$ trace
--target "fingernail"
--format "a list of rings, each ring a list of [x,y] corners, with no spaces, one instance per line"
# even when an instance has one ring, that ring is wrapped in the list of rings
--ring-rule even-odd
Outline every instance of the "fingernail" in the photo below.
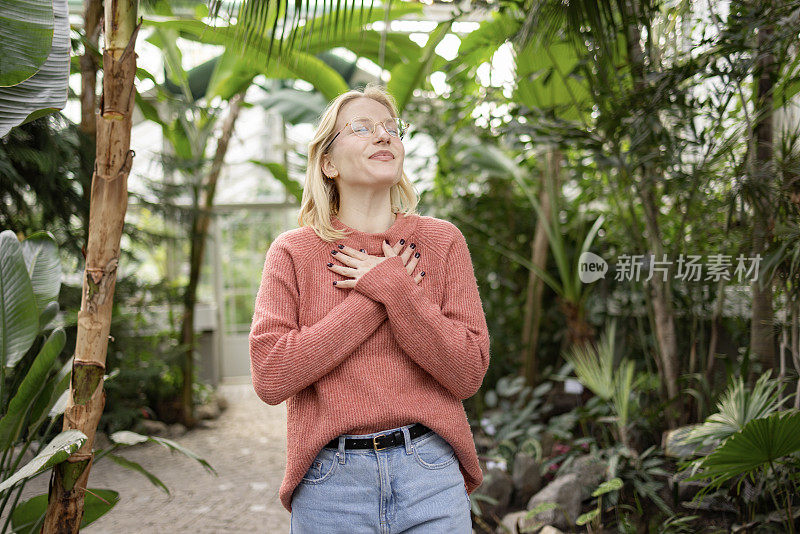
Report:
[[[414,249],[417,246],[413,243],[411,243],[410,246],[410,248]]]
[[[344,245],[340,244],[338,246],[339,249],[343,249],[344,247]]]
[[[399,242],[401,245],[405,243],[405,240],[403,239],[402,238]]]
[[[389,240],[387,239],[385,239],[386,244],[390,244]]]
[[[333,264],[329,262],[328,264],[327,262],[327,266],[329,267],[332,267],[333,265]]]
[[[421,276],[425,276],[425,271],[422,271],[421,274]]]
[[[333,285],[336,285],[337,283],[337,281],[333,281]]]
[[[332,250],[331,253],[331,254],[335,255],[337,252],[336,250]]]
[[[414,255],[415,259],[416,258],[420,257],[420,253],[418,252],[417,251]]]
[[[366,253],[366,250],[364,249],[360,249],[360,251]]]

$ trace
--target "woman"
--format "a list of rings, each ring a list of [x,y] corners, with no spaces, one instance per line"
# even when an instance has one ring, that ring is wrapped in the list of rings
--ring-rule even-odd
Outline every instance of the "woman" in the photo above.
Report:
[[[260,398],[272,406],[287,400],[287,469],[278,496],[291,515],[291,533],[454,533],[472,533],[469,495],[482,481],[482,474],[462,401],[477,392],[489,364],[489,336],[467,245],[462,233],[450,222],[414,213],[418,197],[403,171],[405,123],[398,118],[394,99],[378,86],[368,84],[363,91],[348,91],[332,101],[324,113],[309,148],[307,176],[297,228],[277,236],[268,248],[249,338],[253,386]]]

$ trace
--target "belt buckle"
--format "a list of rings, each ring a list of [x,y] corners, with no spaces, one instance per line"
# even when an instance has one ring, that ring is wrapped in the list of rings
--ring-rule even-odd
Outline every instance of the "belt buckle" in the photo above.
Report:
[[[383,434],[378,436],[374,436],[372,439],[373,443],[373,447],[375,451],[379,451],[388,448],[388,446],[381,447],[379,448],[378,446],[377,439],[384,436],[387,436],[387,434]]]

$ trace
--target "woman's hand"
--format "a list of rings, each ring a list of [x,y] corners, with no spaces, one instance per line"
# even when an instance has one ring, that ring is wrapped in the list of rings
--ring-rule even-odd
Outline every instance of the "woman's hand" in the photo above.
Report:
[[[413,243],[409,244],[401,254],[397,254],[403,247],[404,242],[403,238],[393,246],[384,241],[382,245],[384,257],[368,255],[363,249],[357,250],[345,245],[339,245],[331,251],[332,255],[347,266],[343,266],[329,263],[327,268],[350,279],[334,281],[333,284],[341,288],[353,288],[360,277],[364,275],[371,269],[383,261],[391,257],[400,255],[409,275],[412,274],[419,260],[420,254]],[[414,279],[414,283],[419,283],[425,274],[423,270]]]

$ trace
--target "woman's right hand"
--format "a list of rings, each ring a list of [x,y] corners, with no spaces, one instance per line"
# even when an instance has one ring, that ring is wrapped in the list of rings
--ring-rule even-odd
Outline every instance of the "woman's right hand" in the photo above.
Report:
[[[382,245],[384,256],[374,256],[366,253],[363,249],[357,250],[345,245],[338,245],[331,251],[332,255],[342,262],[345,266],[338,265],[331,262],[327,263],[329,269],[348,278],[344,280],[334,281],[334,285],[341,288],[351,288],[355,286],[359,278],[381,262],[393,256],[400,256],[409,275],[413,273],[421,255],[416,249],[413,243],[408,244],[400,255],[399,251],[405,246],[405,241],[402,239],[393,246],[384,241]],[[419,283],[425,275],[424,270],[414,277],[414,283]]]

